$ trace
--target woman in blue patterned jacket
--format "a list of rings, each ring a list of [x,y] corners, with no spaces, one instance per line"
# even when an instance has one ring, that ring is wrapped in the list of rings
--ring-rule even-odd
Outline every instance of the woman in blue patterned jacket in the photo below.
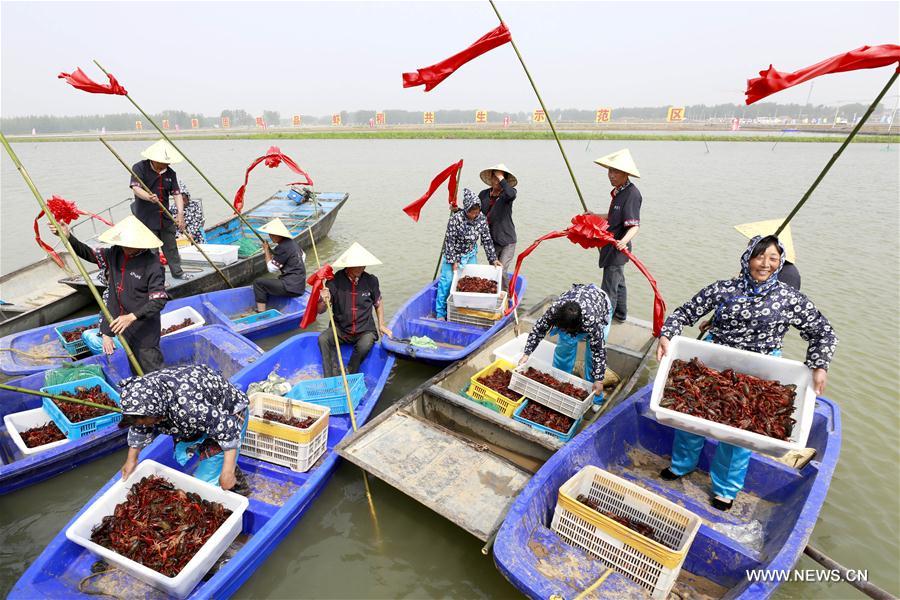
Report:
[[[447,301],[452,283],[453,276],[460,266],[464,266],[475,262],[477,257],[477,242],[481,240],[489,263],[502,268],[502,264],[498,259],[485,216],[481,212],[480,200],[467,187],[463,192],[463,209],[452,214],[447,227],[442,260],[435,301],[435,313],[437,318],[445,319],[447,315]]]
[[[780,356],[784,337],[791,326],[797,328],[808,345],[805,364],[812,370],[813,388],[817,394],[823,394],[827,380],[827,369],[833,357],[838,339],[828,320],[804,294],[780,281],[778,275],[784,263],[784,249],[776,236],[756,237],[751,240],[741,259],[741,274],[733,279],[717,281],[703,289],[669,316],[662,329],[657,354],[659,360],[667,354],[670,338],[680,334],[685,326],[691,326],[711,311],[715,311],[706,339],[714,343],[749,351]],[[710,468],[713,494],[712,505],[721,510],[729,510],[737,493],[743,488],[751,451],[720,441]],[[705,442],[705,437],[676,430],[672,456],[672,465],[661,472],[662,479],[673,480],[682,477],[695,469]]]

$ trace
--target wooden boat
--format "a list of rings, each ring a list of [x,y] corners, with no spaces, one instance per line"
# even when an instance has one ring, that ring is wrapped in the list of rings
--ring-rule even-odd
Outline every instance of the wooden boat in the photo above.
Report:
[[[500,414],[462,395],[473,375],[493,362],[492,351],[516,337],[514,324],[509,324],[465,360],[450,365],[337,446],[338,453],[461,527],[482,541],[490,540],[500,525],[509,506],[537,469],[552,455],[565,445],[561,439]],[[650,324],[631,319],[612,326],[607,345],[608,365],[620,375],[620,382],[607,393],[609,404],[631,392],[649,359],[653,341]],[[521,330],[526,333],[550,303],[547,299],[519,317]]]
[[[280,314],[258,315],[265,318],[255,319],[255,302],[251,286],[231,288],[169,301],[162,312],[166,314],[185,307],[190,307],[199,313],[207,324],[219,324],[250,340],[280,334],[298,326],[306,307],[308,293],[300,297],[271,297],[269,304],[269,310],[277,310]],[[68,355],[55,332],[55,328],[71,324],[85,317],[80,317],[8,335],[0,339],[0,349],[9,348],[30,354],[0,350],[0,372],[13,376],[20,376],[39,372],[73,362],[71,358],[62,358]],[[58,358],[38,358],[44,356],[50,356]]]
[[[824,502],[840,452],[841,438],[840,410],[834,402],[819,397],[808,445],[816,450],[815,460],[798,470],[755,452],[752,456],[744,489],[729,512],[721,512],[709,506],[709,477],[706,473],[716,442],[707,439],[699,471],[673,483],[660,480],[658,472],[669,463],[674,430],[655,421],[648,409],[652,386],[648,385],[613,409],[547,461],[524,488],[507,515],[494,544],[495,565],[516,588],[532,599],[573,598],[596,583],[606,569],[601,562],[564,543],[549,527],[556,503],[559,487],[586,464],[606,469],[699,515],[703,521],[687,555],[672,597],[705,597],[756,600],[770,597],[779,582],[749,582],[747,573],[757,569],[771,571],[792,569],[806,546]],[[615,572],[589,593],[594,598],[644,597],[644,588]]]
[[[0,322],[0,336],[53,323],[87,305],[91,300],[88,289],[80,275],[69,276],[59,279],[60,271],[50,259],[43,260],[0,278],[0,299],[11,304],[3,306],[3,317],[10,316]],[[311,229],[317,242],[327,236],[339,212],[349,197],[347,193],[318,193],[314,201],[295,202],[294,197],[303,196],[290,188],[279,191],[266,200],[245,212],[244,216],[255,229],[277,216],[283,221],[303,249],[310,247],[311,243],[307,229]],[[200,262],[183,262],[184,270],[194,276],[189,280],[174,280],[166,268],[166,287],[172,298],[179,298],[226,288],[225,282],[202,258]],[[263,253],[258,249],[252,254],[221,268],[234,287],[248,283],[266,271]],[[209,244],[238,244],[242,240],[259,241],[235,215],[205,230]],[[130,213],[127,208],[133,200],[129,199],[103,212],[111,216],[113,209],[119,209],[120,217]],[[90,232],[76,229],[81,240],[90,243],[92,236]],[[92,272],[92,280],[99,286],[96,270]]]
[[[48,478],[105,455],[124,446],[126,431],[113,427],[105,428],[87,436],[26,457],[21,454],[11,440],[0,419],[0,494],[4,494]],[[221,325],[213,325],[199,329],[175,334],[161,339],[161,347],[166,365],[191,364],[206,364],[230,377],[257,359],[263,353],[259,347]],[[115,387],[118,382],[132,375],[129,362],[123,351],[119,350],[107,359],[100,356],[86,358],[80,363],[100,365],[108,382]],[[41,407],[42,401],[40,397],[0,389],[0,416]],[[41,372],[11,381],[10,385],[37,390],[44,386],[45,374]]]
[[[248,509],[244,516],[242,534],[227,552],[228,560],[213,567],[211,574],[190,593],[189,599],[228,598],[247,580],[300,519],[329,480],[339,461],[333,447],[351,430],[349,415],[330,416],[327,450],[309,472],[297,473],[286,468],[241,456],[237,462],[247,475],[253,491]],[[93,597],[99,592],[119,595],[126,589],[128,597],[157,598],[162,594],[119,570],[92,578],[85,591],[79,590],[79,582],[91,573],[91,567],[98,557],[67,539],[64,528],[25,572],[10,592],[9,598],[62,597]],[[264,379],[274,370],[291,380],[321,373],[316,332],[296,336],[277,346],[230,379],[243,390],[252,382]],[[366,422],[386,384],[395,359],[377,344],[360,366],[368,389],[355,412],[359,424]],[[161,436],[141,453],[141,460],[150,459],[184,471],[172,458],[172,444],[168,436]],[[108,483],[86,504],[85,509],[120,477],[115,472]],[[70,524],[83,512],[84,508],[71,519]]]
[[[466,357],[498,331],[514,319],[514,314],[507,315],[488,328],[470,324],[439,320],[434,317],[434,309],[437,281],[426,286],[407,300],[390,321],[389,327],[395,338],[382,341],[386,348],[390,351],[408,358],[432,364],[445,365]],[[408,343],[412,336],[428,336],[439,346],[435,349],[419,348]],[[519,299],[523,296],[527,286],[526,278],[520,275],[516,284],[516,289]]]

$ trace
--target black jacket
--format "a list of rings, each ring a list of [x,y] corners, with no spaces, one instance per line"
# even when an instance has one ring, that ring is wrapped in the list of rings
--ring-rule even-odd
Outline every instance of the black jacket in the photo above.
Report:
[[[301,295],[305,292],[306,282],[306,270],[300,250],[296,242],[292,239],[284,239],[272,249],[273,262],[281,271],[279,278],[284,285],[286,291],[292,294]]]
[[[515,226],[512,217],[513,203],[517,195],[516,189],[509,184],[505,178],[500,183],[502,190],[498,198],[494,199],[490,197],[491,188],[483,190],[478,194],[482,212],[487,218],[492,239],[496,248],[516,243],[517,239]]]

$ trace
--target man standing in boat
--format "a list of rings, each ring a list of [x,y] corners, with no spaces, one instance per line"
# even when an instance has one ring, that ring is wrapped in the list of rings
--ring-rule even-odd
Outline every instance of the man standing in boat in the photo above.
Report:
[[[508,290],[508,278],[511,272],[511,266],[515,253],[517,239],[515,225],[512,218],[513,203],[517,196],[517,179],[507,168],[504,164],[499,164],[482,171],[480,175],[481,180],[490,187],[481,191],[479,195],[481,209],[487,220],[491,236],[498,259],[503,264],[503,288]]]
[[[624,271],[628,258],[620,251],[626,249],[631,250],[631,242],[640,231],[640,212],[642,197],[635,185],[630,181],[630,177],[640,178],[639,172],[628,149],[624,149],[594,160],[596,164],[607,168],[609,181],[613,188],[608,213],[602,216],[609,222],[607,230],[618,240],[616,244],[604,246],[600,251],[599,265],[603,272],[601,287],[606,293],[612,305],[612,318],[621,322],[627,318],[627,294]]]
[[[176,173],[169,165],[180,162],[184,159],[173,146],[166,141],[161,139],[141,153],[144,160],[133,165],[132,170],[152,193],[148,193],[137,179],[133,175],[130,183],[135,199],[132,205],[132,213],[162,241],[162,250],[167,260],[172,277],[176,279],[188,279],[192,277],[183,271],[176,241],[176,232],[185,228],[184,203]],[[160,205],[168,206],[170,195],[177,209],[176,222],[172,222],[164,213]]]

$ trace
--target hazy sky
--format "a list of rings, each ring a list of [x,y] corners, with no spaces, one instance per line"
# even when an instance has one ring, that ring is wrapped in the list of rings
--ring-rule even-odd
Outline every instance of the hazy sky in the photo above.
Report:
[[[432,92],[401,88],[401,73],[436,62],[464,48],[498,24],[488,2],[3,2],[0,6],[2,61],[0,108],[4,117],[34,114],[76,115],[133,111],[125,98],[80,93],[55,78],[58,73],[80,67],[96,79],[106,81],[90,61],[95,58],[110,70],[146,110],[178,109],[215,115],[225,108],[243,108],[257,115],[264,109],[279,110],[283,116],[297,113],[325,115],[339,110],[481,108],[530,112],[538,104],[510,45],[505,45],[468,64]],[[781,70],[792,71],[866,44],[900,43],[900,2],[498,2],[498,6],[550,107],[650,106],[743,101],[745,80],[772,63]],[[823,104],[870,101],[890,75],[888,68],[826,77],[815,81],[810,102]],[[775,96],[778,102],[806,102],[809,83]],[[896,87],[887,101],[896,102]]]

